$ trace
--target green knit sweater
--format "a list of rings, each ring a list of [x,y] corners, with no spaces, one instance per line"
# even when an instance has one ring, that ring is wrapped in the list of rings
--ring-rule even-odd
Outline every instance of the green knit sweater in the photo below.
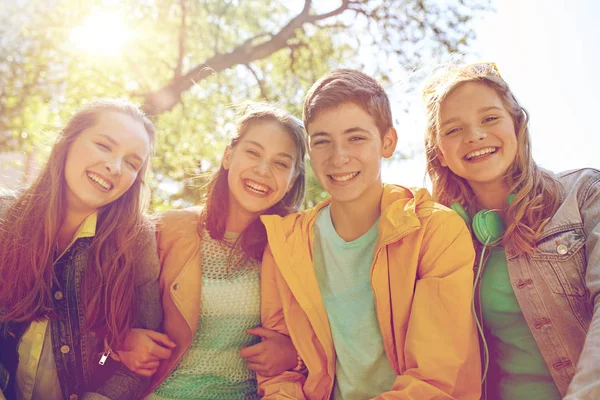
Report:
[[[245,361],[239,354],[239,350],[245,345],[249,346],[257,343],[259,339],[246,333],[246,329],[258,326],[260,322],[260,287],[259,264],[254,260],[240,264],[242,253],[238,246],[232,247],[214,240],[204,231],[202,241],[202,283],[201,310],[199,318],[198,330],[190,347],[175,370],[147,399],[155,400],[168,399],[212,399],[217,400],[258,399],[256,378],[254,373],[248,369]],[[226,238],[231,242],[235,241],[236,235],[227,233]]]

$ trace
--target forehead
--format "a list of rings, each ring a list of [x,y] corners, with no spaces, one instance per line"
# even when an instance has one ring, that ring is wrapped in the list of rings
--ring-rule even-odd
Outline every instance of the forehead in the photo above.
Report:
[[[134,153],[144,160],[149,156],[150,150],[150,138],[142,122],[126,114],[115,111],[106,111],[99,114],[96,118],[94,125],[83,131],[79,137],[112,139],[117,144],[113,144],[116,148],[125,153]]]
[[[340,134],[349,129],[356,128],[361,128],[370,131],[374,133],[378,131],[375,120],[370,114],[357,104],[352,102],[347,102],[336,106],[323,109],[318,112],[312,121],[308,124],[307,129],[309,136],[318,133],[326,133],[331,135]]]
[[[442,102],[440,108],[440,119],[443,120],[457,116],[459,114],[470,112],[475,112],[484,107],[495,106],[506,110],[504,104],[495,89],[481,82],[468,82],[458,86],[451,91]]]
[[[296,152],[296,145],[291,133],[280,123],[277,121],[268,119],[250,123],[246,131],[240,139],[240,144],[252,142],[260,145],[267,151],[274,153],[285,153],[294,156]]]

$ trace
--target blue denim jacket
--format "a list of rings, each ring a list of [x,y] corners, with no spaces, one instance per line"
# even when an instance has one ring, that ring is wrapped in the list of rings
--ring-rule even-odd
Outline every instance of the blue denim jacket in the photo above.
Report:
[[[527,322],[557,387],[566,400],[600,399],[600,171],[592,169],[581,169],[557,174],[555,177],[563,187],[561,205],[537,241],[534,252],[530,255],[518,255],[506,244],[507,265],[512,287]]]
[[[55,264],[55,271],[58,282],[53,285],[53,294],[60,290],[64,295],[54,299],[55,311],[58,317],[50,319],[50,327],[52,346],[62,393],[64,399],[137,399],[149,383],[149,379],[137,375],[130,371],[123,365],[109,358],[104,366],[98,364],[104,349],[104,337],[98,337],[92,332],[82,332],[80,328],[83,322],[83,310],[80,306],[80,289],[82,274],[87,262],[92,238],[79,238]],[[136,271],[136,326],[159,331],[162,320],[162,310],[159,297],[158,277],[160,267],[158,261],[155,235],[152,228],[148,228],[139,242],[141,254]],[[0,324],[0,387],[8,400],[14,396],[14,377],[18,360],[17,351],[18,342],[29,324],[10,321]]]

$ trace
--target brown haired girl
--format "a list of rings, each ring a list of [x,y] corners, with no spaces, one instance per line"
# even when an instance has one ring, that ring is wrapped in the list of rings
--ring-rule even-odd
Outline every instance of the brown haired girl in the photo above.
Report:
[[[168,336],[155,332],[136,330],[127,340],[125,351],[119,353],[123,362],[139,373],[153,376],[152,392],[147,399],[259,399],[254,371],[267,375],[278,374],[289,369],[302,369],[302,364],[288,336],[256,326],[260,324],[260,264],[267,241],[265,229],[258,217],[265,214],[286,215],[299,209],[303,199],[305,184],[305,144],[302,123],[287,112],[268,105],[252,104],[238,122],[237,135],[225,151],[221,166],[209,184],[205,207],[166,212],[160,217],[158,227],[159,256],[162,267],[160,281],[165,319],[164,330]]]
[[[155,238],[149,226],[143,219],[145,178],[154,140],[154,126],[136,106],[122,100],[99,100],[90,103],[75,114],[60,134],[36,183],[15,198],[3,198],[0,223],[0,389],[8,399],[64,399],[91,398],[130,399],[138,396],[147,384],[144,379],[106,358],[105,345],[119,347],[128,329],[139,326],[155,329],[160,325],[162,315],[158,303],[158,264],[155,253]]]
[[[588,168],[555,174],[540,168],[532,158],[527,114],[492,63],[481,63],[452,69],[433,79],[424,90],[428,119],[426,147],[428,171],[433,183],[433,192],[438,201],[455,209],[471,226],[480,261],[476,267],[476,308],[486,359],[489,351],[489,370],[485,384],[487,399],[600,399],[600,177],[600,171]]]

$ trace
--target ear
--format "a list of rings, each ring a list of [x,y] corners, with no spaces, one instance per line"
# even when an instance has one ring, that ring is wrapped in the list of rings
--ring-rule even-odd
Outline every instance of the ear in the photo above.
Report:
[[[441,165],[444,167],[448,167],[448,165],[442,152],[439,147],[436,146],[435,149],[436,154],[439,160]]]
[[[228,145],[225,149],[222,161],[222,165],[225,170],[228,170],[230,166],[232,153],[232,149],[231,146]]]
[[[382,157],[386,158],[390,158],[394,154],[396,147],[398,139],[396,130],[391,126],[385,133],[382,138]]]

